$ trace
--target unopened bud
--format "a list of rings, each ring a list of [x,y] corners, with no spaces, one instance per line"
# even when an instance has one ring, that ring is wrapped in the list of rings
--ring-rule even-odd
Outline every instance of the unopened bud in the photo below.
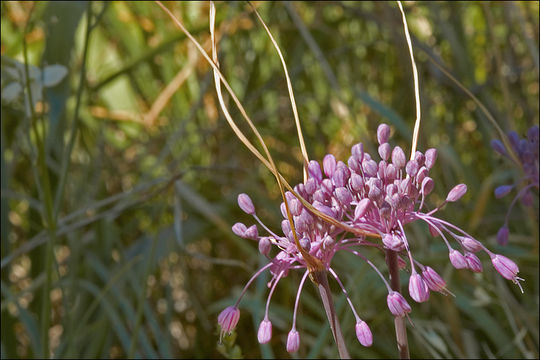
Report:
[[[272,324],[269,320],[265,319],[260,323],[260,325],[258,331],[258,342],[262,344],[268,343],[271,339],[272,333]]]
[[[466,184],[457,184],[448,194],[446,200],[448,202],[454,202],[458,200],[467,192],[467,188]]]
[[[364,346],[368,347],[372,345],[373,339],[371,331],[369,327],[365,321],[361,320],[360,321],[356,323],[355,328],[357,338],[360,343]]]
[[[246,213],[251,215],[255,214],[255,208],[251,199],[247,194],[243,193],[242,193],[238,195],[238,204],[241,209]]]
[[[412,299],[419,303],[427,301],[429,298],[429,290],[427,285],[420,274],[416,273],[413,269],[413,273],[410,277],[409,282],[409,293]]]
[[[300,342],[299,333],[295,329],[291,329],[288,335],[287,340],[286,348],[287,352],[291,353],[296,352],[298,351]]]

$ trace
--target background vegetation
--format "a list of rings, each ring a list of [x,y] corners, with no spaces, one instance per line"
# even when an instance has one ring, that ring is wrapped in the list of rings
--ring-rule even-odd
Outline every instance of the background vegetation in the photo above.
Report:
[[[6,357],[137,357],[218,358],[226,356],[288,357],[285,346],[299,274],[291,273],[278,287],[270,308],[275,330],[270,344],[260,346],[255,333],[263,314],[267,277],[259,278],[241,304],[242,315],[236,333],[218,346],[217,313],[232,303],[251,274],[264,262],[253,242],[235,237],[230,228],[236,221],[251,221],[235,204],[238,192],[250,193],[264,222],[279,229],[279,193],[274,179],[233,135],[219,110],[210,68],[160,8],[152,2],[1,2],[2,101],[1,116],[1,356]],[[440,216],[466,229],[489,247],[514,259],[520,266],[526,294],[496,274],[485,255],[483,274],[453,270],[443,244],[420,226],[409,226],[417,258],[443,274],[457,298],[433,294],[428,303],[413,305],[409,335],[412,357],[459,358],[538,358],[538,267],[538,195],[532,209],[519,205],[511,215],[509,246],[497,246],[495,238],[511,199],[495,200],[493,188],[519,176],[520,171],[494,153],[488,143],[499,135],[471,99],[434,65],[434,61],[446,68],[483,102],[504,130],[516,130],[522,137],[530,126],[539,122],[538,2],[406,2],[405,7],[419,71],[423,119],[418,149],[439,148],[439,160],[432,173],[436,183],[431,205],[439,203],[453,185],[463,181],[470,189],[462,201],[447,207]],[[370,153],[376,153],[376,128],[382,121],[392,125],[393,143],[409,150],[415,116],[412,72],[399,11],[395,2],[271,2],[259,4],[260,12],[277,39],[288,64],[310,157],[320,160],[328,151],[345,160],[353,144],[362,141]],[[272,150],[280,170],[291,183],[302,181],[301,159],[281,65],[269,39],[245,3],[217,3],[221,68]],[[337,308],[346,340],[353,357],[397,357],[392,318],[385,304],[385,289],[374,273],[350,254],[340,254],[335,261],[356,306],[373,331],[374,346],[364,349],[355,339],[353,317],[338,289],[334,286]],[[338,356],[315,288],[307,285],[302,296],[298,328],[302,337],[298,357],[321,358]],[[209,41],[207,2],[166,3],[202,43]],[[367,253],[376,264],[385,263],[379,253]],[[29,106],[26,85],[31,85],[34,106]],[[25,73],[35,74],[27,83]]]

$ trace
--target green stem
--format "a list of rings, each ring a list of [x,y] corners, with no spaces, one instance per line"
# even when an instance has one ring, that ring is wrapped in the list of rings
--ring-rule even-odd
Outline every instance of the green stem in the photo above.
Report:
[[[311,280],[317,285],[321,298],[332,332],[335,341],[338,348],[339,355],[341,359],[351,359],[347,349],[336,314],[331,292],[328,283],[326,271],[318,271],[310,274]]]
[[[405,321],[403,316],[399,317],[395,317],[394,321],[396,333],[396,338],[398,350],[400,355],[400,359],[410,359],[407,336]],[[389,270],[392,290],[400,292],[399,269],[397,257],[397,252],[390,250],[386,250],[386,259]]]

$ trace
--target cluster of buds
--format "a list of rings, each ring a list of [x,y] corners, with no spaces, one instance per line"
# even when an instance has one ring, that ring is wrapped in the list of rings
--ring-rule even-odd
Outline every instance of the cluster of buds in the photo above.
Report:
[[[528,129],[527,138],[520,138],[518,134],[513,131],[509,132],[507,137],[514,153],[516,154],[523,172],[523,176],[515,184],[501,185],[495,189],[495,198],[502,198],[511,192],[515,187],[521,188],[513,199],[507,212],[503,226],[499,230],[497,236],[498,243],[502,245],[507,245],[509,233],[508,222],[509,216],[518,199],[526,206],[531,206],[533,202],[533,196],[531,190],[534,188],[539,189],[539,127],[536,125]],[[503,144],[500,140],[494,139],[491,143],[493,149],[506,158],[511,158]]]
[[[294,187],[294,193],[288,192],[284,195],[288,206],[281,204],[281,209],[284,219],[281,224],[282,235],[278,235],[271,230],[257,217],[254,206],[248,195],[240,194],[237,200],[241,209],[252,216],[266,231],[267,235],[260,235],[256,225],[249,227],[241,223],[234,224],[233,230],[238,236],[258,241],[259,249],[270,261],[250,279],[235,305],[224,310],[218,320],[223,332],[230,332],[237,322],[239,314],[238,303],[248,287],[258,275],[268,269],[272,275],[264,319],[260,324],[258,338],[260,343],[270,341],[272,328],[268,315],[270,299],[279,280],[287,276],[290,269],[306,269],[299,286],[294,309],[292,326],[287,341],[287,351],[293,352],[298,349],[300,339],[296,326],[296,317],[300,294],[304,283],[311,270],[310,259],[315,259],[334,277],[344,293],[356,319],[356,332],[359,342],[365,346],[372,345],[372,335],[368,325],[359,317],[338,275],[331,266],[331,261],[338,250],[347,251],[359,257],[373,268],[388,289],[387,304],[393,316],[404,317],[412,310],[402,293],[393,290],[379,269],[359,251],[363,245],[396,252],[400,269],[406,268],[407,263],[401,255],[408,258],[410,266],[409,295],[416,302],[428,301],[431,291],[448,294],[445,281],[435,270],[414,259],[404,228],[409,223],[419,220],[426,222],[433,236],[440,236],[448,248],[450,262],[456,269],[468,269],[474,272],[483,272],[482,264],[476,253],[483,251],[488,254],[495,269],[505,278],[519,285],[518,268],[514,262],[503,256],[492,252],[471,236],[456,226],[433,215],[447,203],[459,200],[467,191],[466,185],[460,183],[450,191],[444,202],[431,211],[423,211],[426,198],[434,189],[434,180],[428,175],[437,158],[437,151],[431,148],[424,153],[417,151],[412,159],[407,161],[404,151],[397,145],[393,149],[389,143],[390,127],[382,123],[377,131],[379,162],[364,151],[363,143],[354,145],[347,163],[336,160],[332,154],[324,156],[322,169],[318,162],[310,161],[308,165],[308,179]],[[374,234],[382,240],[376,242],[366,241],[365,234]],[[334,220],[329,222],[314,214],[312,208]],[[457,242],[462,251],[454,249],[448,239],[448,235]],[[270,255],[273,247],[277,248],[277,253]],[[292,217],[292,227],[288,211]]]

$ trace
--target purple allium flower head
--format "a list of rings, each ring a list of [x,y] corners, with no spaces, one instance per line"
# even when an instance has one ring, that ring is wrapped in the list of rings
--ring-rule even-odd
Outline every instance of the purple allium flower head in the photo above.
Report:
[[[247,194],[242,193],[238,195],[238,204],[241,209],[246,213],[251,215],[255,214],[255,208],[251,199]]]
[[[411,310],[410,306],[405,299],[400,293],[395,291],[391,291],[387,297],[387,304],[390,311],[393,315],[398,317],[402,317],[409,313]]]
[[[464,184],[457,184],[448,194],[446,200],[448,202],[454,202],[460,199],[467,191],[467,186]]]
[[[419,273],[413,272],[409,279],[409,293],[412,299],[419,303],[427,301],[429,298],[429,290],[428,286]]]
[[[533,203],[533,195],[532,191],[534,188],[539,189],[539,127],[534,124],[527,132],[527,137],[522,140],[516,132],[512,131],[506,135],[511,145],[512,152],[517,156],[511,156],[501,141],[496,139],[492,140],[491,144],[494,150],[504,157],[514,160],[514,164],[520,167],[523,174],[519,180],[514,184],[510,184],[498,186],[495,190],[495,198],[501,198],[505,196],[513,190],[513,188],[518,188],[519,190],[513,199],[509,207],[505,218],[504,225],[499,231],[497,238],[499,244],[506,244],[508,239],[508,223],[510,214],[518,198],[526,206],[531,206]]]
[[[436,182],[430,177],[430,170],[435,164],[437,153],[435,149],[430,149],[424,154],[417,150],[413,159],[407,162],[404,151],[398,147],[393,149],[391,163],[383,158],[388,156],[386,150],[381,151],[382,161],[365,152],[362,143],[354,145],[348,161],[349,166],[330,155],[325,156],[323,163],[324,174],[317,160],[308,163],[309,177],[305,182],[294,186],[295,193],[287,191],[285,198],[290,210],[288,215],[283,201],[280,208],[284,220],[281,224],[281,233],[275,233],[255,215],[255,208],[247,195],[239,196],[239,204],[246,213],[251,214],[268,234],[259,234],[256,225],[248,228],[242,223],[235,224],[232,231],[239,236],[258,240],[259,250],[270,261],[256,272],[248,282],[234,306],[226,309],[218,319],[226,333],[230,323],[236,325],[239,316],[238,304],[250,285],[259,275],[268,270],[272,277],[268,285],[269,291],[264,318],[259,329],[258,337],[261,342],[271,341],[271,324],[268,314],[270,300],[279,281],[288,276],[289,270],[304,269],[304,274],[298,288],[293,315],[293,325],[287,341],[287,351],[297,351],[300,337],[296,329],[296,317],[301,291],[305,281],[313,271],[331,273],[340,286],[356,318],[358,339],[363,345],[371,344],[371,333],[368,326],[358,316],[345,288],[332,266],[332,259],[337,252],[342,250],[350,252],[366,261],[376,272],[388,289],[387,303],[390,311],[396,317],[406,316],[412,309],[400,293],[391,289],[387,280],[373,263],[358,251],[358,247],[371,246],[396,255],[399,270],[410,268],[409,289],[411,297],[419,303],[428,300],[430,290],[448,294],[445,281],[435,270],[418,262],[413,256],[415,243],[408,240],[405,231],[407,224],[420,220],[427,224],[432,235],[444,242],[449,252],[450,261],[455,268],[482,271],[480,259],[473,253],[483,251],[491,257],[493,265],[502,276],[520,285],[517,265],[501,255],[494,254],[463,230],[435,215],[445,204],[459,200],[467,190],[464,184],[457,185],[449,193],[445,201],[431,210],[425,210],[424,206]],[[380,144],[388,144],[390,130],[387,124],[378,128],[378,139]],[[448,235],[461,245],[465,255],[451,246]],[[375,236],[381,239],[373,242],[365,240],[365,236]],[[418,273],[415,266],[421,268],[422,274]],[[408,259],[408,266],[403,258]]]
[[[369,327],[365,321],[361,320],[360,321],[356,323],[355,328],[357,338],[360,343],[364,346],[368,347],[372,345],[373,339],[371,331]]]
[[[292,353],[297,352],[299,348],[300,342],[299,332],[292,328],[288,334],[286,348],[287,352]]]
[[[264,319],[260,324],[258,332],[258,342],[262,344],[268,343],[271,339],[272,333],[272,324],[268,319]]]
[[[218,323],[221,328],[221,332],[220,339],[224,333],[230,333],[236,326],[238,322],[240,316],[240,312],[238,308],[234,306],[229,306],[220,313],[218,317]]]

